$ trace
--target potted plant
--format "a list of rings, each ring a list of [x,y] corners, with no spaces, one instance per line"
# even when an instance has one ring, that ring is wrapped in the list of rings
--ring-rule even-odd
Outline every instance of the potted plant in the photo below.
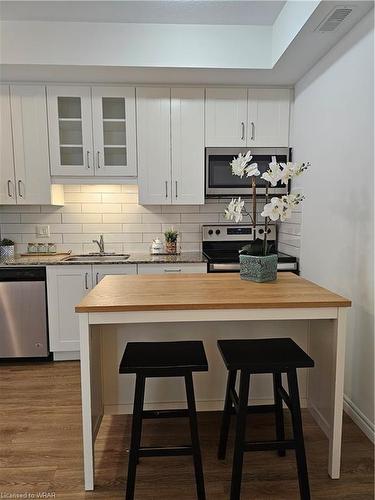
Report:
[[[2,259],[13,258],[14,256],[14,243],[12,240],[4,238],[0,242],[0,258]]]
[[[303,173],[308,168],[309,163],[298,164],[290,162],[278,164],[274,155],[268,169],[261,177],[266,183],[265,204],[261,216],[265,218],[264,224],[265,228],[263,241],[258,239],[248,244],[240,250],[240,277],[251,281],[262,282],[275,280],[277,276],[277,253],[271,253],[271,248],[267,241],[267,231],[270,221],[276,222],[277,220],[284,221],[291,217],[293,209],[303,201],[304,197],[301,193],[292,193],[278,197],[273,197],[269,200],[269,186],[276,186],[279,181],[286,186],[290,179]],[[252,158],[250,149],[244,157],[241,153],[231,162],[232,174],[241,177],[245,175],[251,178],[252,208],[252,214],[245,209],[244,202],[241,198],[231,200],[225,212],[225,217],[238,223],[242,220],[244,215],[249,216],[254,228],[256,227],[256,216],[257,198],[255,177],[261,175],[256,163],[250,163]]]
[[[177,245],[178,231],[172,228],[165,230],[164,234],[166,245],[165,244],[166,250],[166,252],[170,254],[176,254],[177,252]]]

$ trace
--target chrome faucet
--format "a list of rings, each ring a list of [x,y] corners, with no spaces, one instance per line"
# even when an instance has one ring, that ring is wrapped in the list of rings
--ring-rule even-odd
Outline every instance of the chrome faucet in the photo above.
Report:
[[[99,248],[99,251],[100,255],[104,255],[105,254],[105,250],[104,243],[103,235],[100,235],[99,240],[92,240],[92,242],[97,244]]]

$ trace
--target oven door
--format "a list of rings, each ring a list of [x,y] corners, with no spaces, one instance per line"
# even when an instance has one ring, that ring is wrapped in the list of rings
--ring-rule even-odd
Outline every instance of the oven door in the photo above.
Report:
[[[249,148],[206,148],[205,175],[205,193],[206,197],[211,197],[250,196],[250,180],[246,177],[241,178],[232,174],[230,163],[239,153],[246,154]],[[257,163],[261,174],[267,170],[271,161],[272,156],[276,156],[278,162],[285,163],[289,161],[290,155],[289,148],[251,148],[253,157],[251,161]],[[288,186],[279,183],[274,187],[270,187],[269,191],[269,195],[276,194],[280,195],[288,193]],[[256,179],[257,194],[265,194],[266,183],[259,175]]]

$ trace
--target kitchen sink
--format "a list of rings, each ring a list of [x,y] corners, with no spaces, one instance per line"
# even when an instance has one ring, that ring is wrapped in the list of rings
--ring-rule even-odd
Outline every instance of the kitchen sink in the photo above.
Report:
[[[94,262],[118,262],[125,261],[129,258],[130,254],[119,254],[107,255],[93,254],[87,255],[76,255],[65,258],[63,262],[89,262],[87,263]]]

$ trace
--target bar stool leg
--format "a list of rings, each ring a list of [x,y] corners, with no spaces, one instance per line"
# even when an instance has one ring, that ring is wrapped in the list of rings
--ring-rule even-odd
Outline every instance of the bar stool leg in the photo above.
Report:
[[[281,373],[273,373],[273,381],[274,397],[275,407],[276,405],[275,414],[276,438],[279,442],[285,440],[284,422],[283,407],[282,399],[278,391],[278,389],[282,387],[282,377]],[[286,455],[285,449],[279,449],[277,454],[281,457]]]
[[[230,500],[240,500],[241,486],[242,475],[243,459],[245,444],[246,420],[248,403],[250,379],[250,374],[244,370],[241,370],[239,392],[239,405],[237,417],[236,430],[232,474]]]
[[[227,444],[230,423],[230,419],[232,408],[232,400],[230,394],[235,388],[235,386],[237,371],[233,370],[228,373],[226,393],[225,400],[224,408],[222,416],[218,453],[218,459],[225,459]]]
[[[307,467],[304,442],[299,396],[298,383],[296,369],[292,370],[288,371],[287,375],[288,379],[289,393],[291,401],[292,410],[291,412],[294,438],[296,442],[296,447],[295,451],[296,455],[299,485],[301,500],[310,500],[310,492]]]
[[[128,469],[126,492],[126,500],[133,500],[134,498],[135,483],[136,477],[136,468],[138,460],[138,454],[141,440],[142,420],[145,386],[145,375],[136,374],[136,380],[134,402],[132,424],[131,444],[130,447]]]
[[[192,373],[188,372],[185,376],[185,383],[188,407],[192,446],[196,484],[197,496],[198,500],[206,500],[202,462],[198,431],[196,409]]]

